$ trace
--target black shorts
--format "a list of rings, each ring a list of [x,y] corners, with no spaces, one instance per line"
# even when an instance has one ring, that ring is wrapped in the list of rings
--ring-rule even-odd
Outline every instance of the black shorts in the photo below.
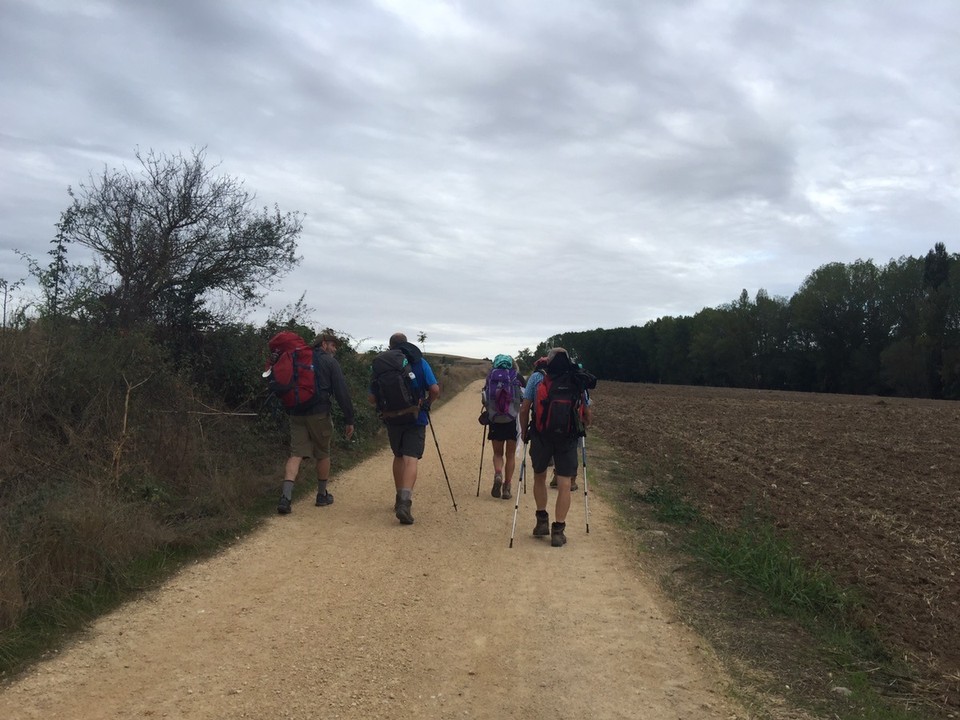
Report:
[[[517,424],[514,420],[514,422],[500,423],[491,422],[488,426],[487,437],[489,440],[508,441],[516,441],[518,437]]]
[[[543,438],[534,432],[530,437],[530,455],[534,473],[541,473],[546,472],[552,458],[558,477],[575,477],[578,470],[578,438],[574,437],[557,440]]]
[[[425,444],[425,426],[413,423],[401,425],[387,425],[388,436],[393,453],[395,457],[405,456],[420,459],[423,455]]]

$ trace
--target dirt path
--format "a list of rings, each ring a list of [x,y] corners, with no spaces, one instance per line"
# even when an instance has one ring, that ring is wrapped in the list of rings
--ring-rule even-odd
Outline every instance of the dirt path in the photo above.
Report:
[[[485,451],[483,488],[476,498],[481,432],[476,420],[479,383],[434,412],[435,429],[459,509],[455,513],[430,432],[414,499],[414,526],[401,526],[394,517],[389,453],[382,453],[331,482],[335,505],[316,509],[309,498],[295,505],[292,515],[270,519],[256,534],[210,560],[186,568],[158,590],[97,622],[84,639],[0,691],[0,719],[164,718],[514,718],[554,720],[592,718],[725,719],[749,717],[726,695],[727,680],[697,638],[673,618],[671,610],[639,568],[608,507],[591,494],[589,534],[585,534],[583,494],[578,494],[568,517],[568,545],[558,550],[531,536],[534,506],[532,492],[522,497],[514,548],[508,548],[515,501],[494,500],[489,494],[490,450]]]

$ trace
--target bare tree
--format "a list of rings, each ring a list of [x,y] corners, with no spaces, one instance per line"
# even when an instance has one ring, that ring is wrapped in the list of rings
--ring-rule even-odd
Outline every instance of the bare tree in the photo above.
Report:
[[[246,191],[241,180],[213,174],[217,166],[207,167],[205,149],[194,149],[189,156],[136,152],[140,172],[104,168],[103,174],[68,191],[74,202],[62,213],[59,226],[65,240],[86,246],[96,253],[108,286],[98,297],[103,320],[128,328],[145,322],[162,326],[193,326],[208,315],[207,305],[214,294],[225,293],[245,308],[261,301],[266,286],[289,270],[296,261],[296,241],[303,227],[300,213],[281,214],[279,208],[253,210],[254,196]]]
[[[0,278],[0,292],[3,296],[2,305],[2,324],[0,327],[7,328],[8,308],[8,303],[10,299],[10,295],[18,289],[23,284],[23,280],[19,280],[15,282],[11,283],[5,279]]]

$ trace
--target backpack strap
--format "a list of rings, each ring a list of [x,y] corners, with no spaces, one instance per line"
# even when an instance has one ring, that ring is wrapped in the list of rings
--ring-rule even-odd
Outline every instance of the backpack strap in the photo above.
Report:
[[[427,396],[428,390],[426,386],[425,372],[422,363],[422,354],[421,357],[415,361],[410,361],[410,367],[416,378],[419,389],[421,394],[421,398],[425,398]]]

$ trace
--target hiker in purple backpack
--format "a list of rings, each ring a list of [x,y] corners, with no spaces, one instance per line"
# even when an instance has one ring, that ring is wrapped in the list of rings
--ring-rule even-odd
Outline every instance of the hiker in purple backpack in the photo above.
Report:
[[[482,392],[482,401],[484,410],[480,421],[487,425],[487,438],[492,444],[493,455],[494,477],[491,493],[493,498],[511,499],[512,476],[515,468],[517,440],[519,434],[518,419],[523,390],[526,383],[518,371],[517,365],[510,355],[500,354],[493,359],[493,366],[486,379]]]

